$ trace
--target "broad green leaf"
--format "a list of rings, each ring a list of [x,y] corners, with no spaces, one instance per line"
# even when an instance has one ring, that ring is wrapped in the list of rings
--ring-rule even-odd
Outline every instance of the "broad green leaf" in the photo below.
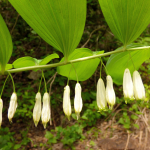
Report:
[[[8,70],[13,68],[12,64],[6,64],[5,70]],[[1,70],[1,65],[0,67],[0,72]]]
[[[125,46],[131,43],[139,37],[140,35],[148,25],[150,22],[150,0],[99,0],[99,2],[105,18],[109,26],[113,33]]]
[[[86,17],[86,0],[9,0],[10,2],[19,13],[32,28],[48,43],[63,53],[66,59],[68,58],[69,54],[71,54],[75,49],[79,43],[84,30],[85,23]]]
[[[1,72],[4,73],[6,65],[8,62],[11,56],[13,47],[12,45],[12,41],[9,30],[8,29],[0,13],[0,60]]]
[[[51,60],[55,58],[59,58],[58,54],[54,53],[55,54],[52,54],[48,56],[43,59],[39,60],[38,59],[27,56],[26,57],[22,57],[13,62],[13,67],[16,68],[20,68],[32,66],[41,65],[45,65],[51,61]]]
[[[59,55],[55,53],[53,54],[52,54],[46,57],[38,63],[40,64],[38,65],[45,65],[51,61],[51,60],[55,58],[59,58]]]
[[[78,81],[77,80],[76,74],[77,72],[77,74],[79,81],[84,81],[90,78],[94,73],[97,68],[100,61],[100,59],[98,58],[95,59],[93,59],[80,62],[74,63],[72,67],[72,64],[64,65],[66,66],[61,66],[57,67],[57,72],[61,75],[67,77],[68,77],[70,71],[70,73],[69,79],[72,80]],[[90,56],[98,54],[100,54],[104,53],[104,51],[94,52],[93,52],[90,50],[86,48],[81,48],[77,49],[70,55],[68,59],[71,60],[73,60],[79,58]],[[62,63],[65,59],[64,58],[61,61]],[[75,71],[76,70],[76,73]]]
[[[16,68],[21,68],[25,67],[34,66],[36,65],[36,60],[33,58],[28,56],[26,57],[22,57],[13,62],[13,67]]]
[[[13,65],[11,64],[6,64],[5,70],[8,70],[13,68]]]
[[[140,49],[135,51],[130,51],[130,56],[128,51],[123,52],[111,55],[108,61],[107,62],[106,66],[108,74],[112,76],[114,82],[119,85],[122,85],[123,81],[123,77],[124,71],[126,68],[129,68],[131,75],[133,74],[134,70],[138,70],[142,63],[148,59],[150,58],[150,46],[149,49],[144,49],[144,47],[140,47],[141,45],[136,44],[132,44],[127,46],[127,49],[131,48]],[[119,50],[123,48],[123,47],[116,49]],[[131,58],[130,57],[131,54]],[[130,59],[132,58],[132,60]],[[134,66],[133,64],[134,62]],[[135,65],[135,69],[134,68]]]

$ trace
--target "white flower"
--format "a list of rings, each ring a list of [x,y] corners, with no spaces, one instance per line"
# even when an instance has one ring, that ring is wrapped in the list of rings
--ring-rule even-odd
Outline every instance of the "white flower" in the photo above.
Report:
[[[145,100],[145,89],[140,75],[138,71],[134,71],[133,74],[133,81],[134,95],[137,101],[138,100]]]
[[[113,87],[113,81],[110,75],[108,75],[106,79],[107,79],[106,93],[106,99],[109,105],[110,109],[112,109],[116,101],[116,98],[115,93]]]
[[[123,81],[123,90],[124,96],[126,99],[130,99],[133,100],[134,99],[133,84],[131,76],[130,71],[127,67],[124,72]]]
[[[10,102],[8,112],[8,118],[11,123],[12,121],[12,119],[16,111],[17,105],[17,94],[14,92],[11,97],[10,100]]]
[[[1,129],[2,119],[2,115],[3,103],[2,99],[0,99],[0,127]]]
[[[96,95],[97,105],[100,111],[103,110],[105,110],[107,106],[106,96],[106,92],[104,83],[102,79],[101,78],[98,80],[97,87],[97,94]]]
[[[42,112],[42,116],[41,117],[44,128],[46,128],[47,121],[48,122],[50,119],[50,97],[48,93],[44,93],[43,100],[43,105]]]
[[[41,113],[41,94],[39,91],[36,95],[35,101],[36,99],[35,105],[33,111],[33,118],[36,128],[40,119]]]
[[[81,112],[83,106],[82,102],[81,91],[82,91],[81,87],[79,83],[77,83],[75,87],[75,92],[74,105],[75,112],[77,116],[77,121],[80,115],[80,111]]]
[[[63,110],[65,114],[68,118],[69,121],[70,119],[71,112],[71,108],[70,95],[70,87],[67,85],[64,89],[63,102]]]

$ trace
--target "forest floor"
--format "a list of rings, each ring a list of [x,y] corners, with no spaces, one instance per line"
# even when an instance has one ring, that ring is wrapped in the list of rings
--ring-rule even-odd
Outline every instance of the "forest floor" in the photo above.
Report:
[[[23,147],[26,150],[48,150],[49,148],[53,150],[67,150],[65,149],[72,150],[72,149],[79,150],[150,150],[150,144],[149,140],[150,136],[150,126],[149,128],[150,120],[150,111],[146,108],[142,110],[143,114],[139,116],[139,119],[135,121],[139,125],[139,129],[133,128],[130,129],[130,131],[126,130],[123,126],[119,124],[115,121],[115,117],[113,117],[107,122],[104,120],[98,121],[96,125],[90,128],[89,127],[83,130],[83,133],[85,137],[85,139],[74,143],[72,147],[68,147],[64,146],[59,140],[56,144],[48,145],[46,147],[41,145],[41,143],[47,143],[48,140],[45,137],[46,131],[49,131],[55,127],[53,126],[48,125],[47,129],[45,131],[41,122],[39,123],[38,127],[35,127],[33,121],[31,120],[22,121],[18,122],[14,117],[14,121],[11,125],[7,118],[7,113],[4,113],[3,122],[3,127],[9,127],[9,131],[11,132],[15,132],[14,138],[18,143],[22,142],[23,136],[22,132],[27,130],[27,135],[26,135],[30,140],[26,146],[19,148],[19,150],[22,150]],[[119,113],[119,109],[115,114]]]

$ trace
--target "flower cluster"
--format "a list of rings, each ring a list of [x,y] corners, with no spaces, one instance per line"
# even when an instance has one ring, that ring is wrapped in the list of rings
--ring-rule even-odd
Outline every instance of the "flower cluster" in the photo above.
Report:
[[[101,78],[98,80],[97,87],[97,91],[96,98],[97,104],[99,111],[106,110],[107,108],[107,102],[108,104],[110,109],[112,109],[116,101],[116,98],[115,93],[113,87],[113,81],[110,75],[109,74],[106,78],[107,82],[106,89],[103,81]]]
[[[11,95],[10,102],[8,110],[8,118],[11,123],[12,121],[12,119],[16,111],[17,105],[17,95],[15,92]],[[2,120],[2,113],[3,105],[3,101],[4,100],[0,99],[0,126],[1,128]]]
[[[145,100],[145,89],[140,75],[138,71],[135,70],[133,73],[133,82],[132,80],[131,73],[130,75],[130,71],[127,67],[124,72],[123,81],[123,91],[126,103],[127,103],[128,98],[130,100],[135,100],[133,99],[140,100]]]
[[[46,128],[46,125],[49,120],[50,122],[50,97],[48,93],[46,92],[44,93],[43,100],[43,106],[42,108],[41,99],[41,95],[39,91],[36,95],[35,101],[36,99],[35,105],[33,111],[33,118],[36,128],[40,119],[41,118],[44,128]]]
[[[83,101],[82,103],[81,90],[82,92],[81,86],[78,82],[75,87],[75,91],[74,106],[75,112],[77,116],[77,120],[79,119],[80,113],[82,109],[83,103],[82,105]],[[63,110],[65,114],[68,118],[70,120],[71,111],[71,107],[70,94],[70,88],[68,84],[67,87],[66,85],[64,89],[63,102]]]
[[[126,104],[128,100],[135,100],[133,99],[140,100],[145,100],[145,89],[140,75],[138,71],[135,70],[133,73],[133,77],[131,77],[130,71],[127,67],[124,72],[123,79],[123,92]],[[115,92],[113,86],[113,81],[111,76],[107,74],[106,81],[106,88],[102,78],[99,79],[97,85],[97,91],[96,98],[97,104],[99,111],[103,111],[107,110],[107,106],[109,106],[109,109],[112,109],[116,102],[116,97]],[[46,92],[44,93],[43,100],[43,106],[42,103],[41,98],[41,94],[39,91],[36,95],[35,100],[35,105],[33,111],[33,118],[36,128],[40,119],[41,118],[44,128],[46,128],[46,126],[47,122],[51,120],[50,101],[50,95]],[[80,112],[82,111],[83,103],[81,94],[82,90],[80,83],[76,83],[75,88],[74,107],[76,115],[78,120],[80,116]],[[71,107],[70,92],[70,88],[68,84],[64,89],[63,100],[63,110],[65,114],[68,118],[70,120],[71,113],[72,113]],[[14,92],[11,97],[8,112],[8,118],[11,123],[12,119],[16,111],[17,107],[17,94]],[[3,102],[1,98],[0,99],[0,126],[1,128],[2,120],[2,116]]]
[[[8,111],[8,118],[11,123],[12,121],[12,119],[16,111],[18,105],[17,102],[17,94],[14,92],[11,97]]]

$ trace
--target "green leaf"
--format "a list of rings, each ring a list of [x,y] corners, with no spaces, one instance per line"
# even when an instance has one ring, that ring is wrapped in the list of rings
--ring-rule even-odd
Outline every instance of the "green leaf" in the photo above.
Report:
[[[122,118],[120,118],[118,122],[119,123],[124,124],[124,119]]]
[[[133,120],[137,120],[138,118],[138,116],[132,114],[131,117]]]
[[[35,66],[37,62],[36,59],[35,59],[31,57],[27,56],[28,57],[22,57],[13,62],[13,67],[16,68],[20,68],[24,67]]]
[[[136,44],[132,44],[127,46],[127,50],[129,48],[134,48],[135,46],[135,49],[139,49],[140,50],[132,51],[130,53],[131,55],[131,59],[128,51],[127,51],[111,55],[108,61],[107,62],[106,66],[108,74],[112,76],[114,83],[119,84],[117,85],[122,85],[123,81],[123,77],[124,71],[126,68],[129,68],[131,75],[132,75],[135,70],[136,69],[137,70],[138,70],[142,63],[148,59],[149,59],[150,55],[150,49],[144,49],[144,47],[139,47],[142,45]],[[123,47],[116,49],[119,50],[123,48]],[[134,64],[134,66],[133,67],[133,62]],[[135,69],[134,69],[134,68],[135,65]]]
[[[59,58],[59,55],[55,53],[56,54],[52,54],[46,57],[38,63],[40,64],[38,65],[45,65],[51,61],[51,60],[55,58]]]
[[[45,135],[45,136],[48,140],[53,138],[53,134],[48,131],[47,131]]]
[[[127,45],[131,43],[139,37],[142,32],[143,32],[150,22],[150,10],[149,8],[150,4],[150,0],[107,0],[99,0],[99,2],[105,18],[110,28],[115,36],[125,45]]]
[[[78,80],[80,81],[84,81],[90,78],[93,74],[97,68],[100,61],[100,59],[99,58],[93,59],[80,62],[74,63],[72,67],[72,64],[64,65],[66,66],[61,66],[57,67],[57,72],[61,75],[67,77],[68,77],[70,71],[70,73],[69,79],[71,80],[75,80],[76,81],[77,79],[76,74],[77,72]],[[96,53],[86,48],[78,48],[80,49],[76,49],[69,57],[68,60],[73,60],[79,58],[91,56],[98,54],[100,54],[104,53],[104,51],[100,51]],[[64,58],[61,61],[62,63],[65,59]],[[76,73],[75,71],[76,69]]]
[[[52,54],[46,57],[42,60],[38,60],[38,59],[27,56],[26,57],[22,57],[18,59],[13,62],[13,67],[16,68],[20,68],[32,66],[41,65],[45,65],[51,61],[51,60],[55,58],[59,58],[58,54]]]
[[[4,73],[6,65],[8,62],[11,56],[13,47],[12,45],[12,41],[11,36],[7,27],[1,15],[0,13],[0,63],[2,75]]]
[[[5,70],[8,70],[13,68],[12,64],[6,64]],[[1,70],[1,65],[0,67],[0,72]]]
[[[21,146],[21,144],[16,144],[14,147],[15,150],[19,149]]]
[[[85,24],[86,16],[86,0],[34,0],[9,0],[10,2],[19,13],[25,20],[35,31],[37,33],[48,43],[63,53],[66,59],[68,58],[69,54],[71,54],[75,49],[79,43],[83,33]]]
[[[124,124],[123,127],[127,129],[131,128],[131,125],[129,124]]]
[[[138,129],[139,129],[139,125],[137,124],[133,124],[134,127]]]

